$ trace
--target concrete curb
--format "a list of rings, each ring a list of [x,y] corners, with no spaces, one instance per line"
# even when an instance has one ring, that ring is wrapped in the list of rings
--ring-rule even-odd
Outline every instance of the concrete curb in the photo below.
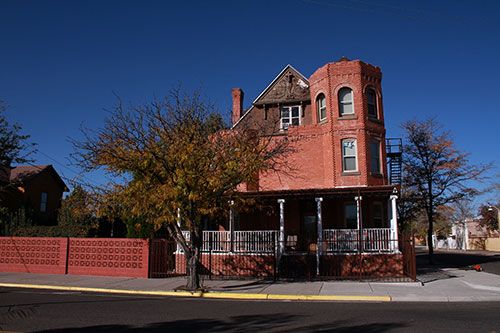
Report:
[[[157,296],[186,297],[194,298],[221,299],[252,300],[311,301],[333,301],[378,302],[389,302],[393,299],[389,296],[374,296],[352,295],[305,295],[283,294],[268,294],[246,293],[216,292],[198,292],[176,291],[156,291],[134,290],[99,288],[46,285],[24,284],[10,283],[0,283],[0,287],[14,288],[37,289],[67,291],[94,292],[99,293],[125,294],[134,295]]]

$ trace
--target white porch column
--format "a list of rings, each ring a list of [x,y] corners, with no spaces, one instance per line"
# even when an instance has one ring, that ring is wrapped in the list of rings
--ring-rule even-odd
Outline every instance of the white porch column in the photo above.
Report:
[[[229,202],[229,221],[230,241],[230,251],[233,252],[234,252],[234,210],[233,205],[234,207],[234,202],[235,201],[231,200]]]
[[[322,231],[323,233],[322,220],[322,204],[323,198],[321,197],[317,197],[319,198],[315,198],[317,205],[317,249],[316,253],[317,265],[317,276],[319,276],[320,272],[320,255],[322,254],[323,244],[323,238]]]
[[[280,256],[284,253],[285,245],[285,239],[284,218],[284,207],[285,199],[278,199],[280,214],[280,218],[279,239],[279,247],[278,245],[279,252],[279,256]]]
[[[396,252],[400,251],[399,250],[398,243],[398,236],[397,215],[397,208],[396,203],[397,195],[392,195],[391,194],[390,199],[391,218],[390,222],[392,250]]]
[[[362,222],[362,208],[361,206],[362,196],[357,196],[355,197],[357,212],[357,221],[358,241],[358,252],[362,252],[363,250],[363,246],[362,227],[363,229]]]

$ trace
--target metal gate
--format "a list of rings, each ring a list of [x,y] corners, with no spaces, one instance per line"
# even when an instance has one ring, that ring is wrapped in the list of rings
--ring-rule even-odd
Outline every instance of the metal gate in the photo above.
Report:
[[[403,271],[404,275],[414,281],[416,280],[416,272],[417,274],[416,265],[415,242],[415,238],[413,233],[407,232],[403,232],[400,236],[400,242],[399,246],[403,256]]]
[[[175,252],[177,247],[175,241],[164,239],[150,239],[149,268],[149,278],[163,278],[178,275],[175,270],[176,266],[175,257]]]

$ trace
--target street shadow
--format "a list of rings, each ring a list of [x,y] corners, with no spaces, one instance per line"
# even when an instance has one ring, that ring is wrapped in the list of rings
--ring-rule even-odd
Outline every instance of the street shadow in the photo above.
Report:
[[[327,323],[315,324],[304,324],[304,316],[283,314],[264,314],[262,315],[236,316],[228,318],[224,320],[218,319],[205,319],[177,320],[150,324],[142,326],[118,325],[103,325],[84,327],[76,327],[61,329],[38,331],[43,332],[61,333],[66,332],[182,332],[233,332],[237,333],[242,332],[267,331],[280,332],[330,332],[334,333],[349,332],[363,332],[372,333],[387,332],[391,330],[410,326],[409,324],[401,322],[356,324],[351,324],[345,321],[335,321]]]
[[[428,258],[428,254],[421,252],[416,255],[417,275],[418,280],[424,283],[445,279],[459,277],[446,269],[454,269],[469,270],[474,265],[485,265],[485,267],[497,263],[500,268],[500,255],[482,254],[462,252],[453,252],[435,251],[433,257],[433,264],[430,264]],[[496,272],[491,269],[492,274]]]

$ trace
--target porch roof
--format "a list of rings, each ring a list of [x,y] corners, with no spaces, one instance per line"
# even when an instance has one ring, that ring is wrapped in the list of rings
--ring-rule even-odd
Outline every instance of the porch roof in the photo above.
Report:
[[[399,194],[399,187],[392,185],[386,185],[382,186],[356,187],[334,188],[304,189],[284,190],[262,191],[256,191],[240,192],[241,196],[255,198],[266,198],[270,199],[275,198],[313,198],[317,197],[330,198],[342,198],[356,196],[358,195],[370,197],[386,197],[394,193],[395,189]]]

